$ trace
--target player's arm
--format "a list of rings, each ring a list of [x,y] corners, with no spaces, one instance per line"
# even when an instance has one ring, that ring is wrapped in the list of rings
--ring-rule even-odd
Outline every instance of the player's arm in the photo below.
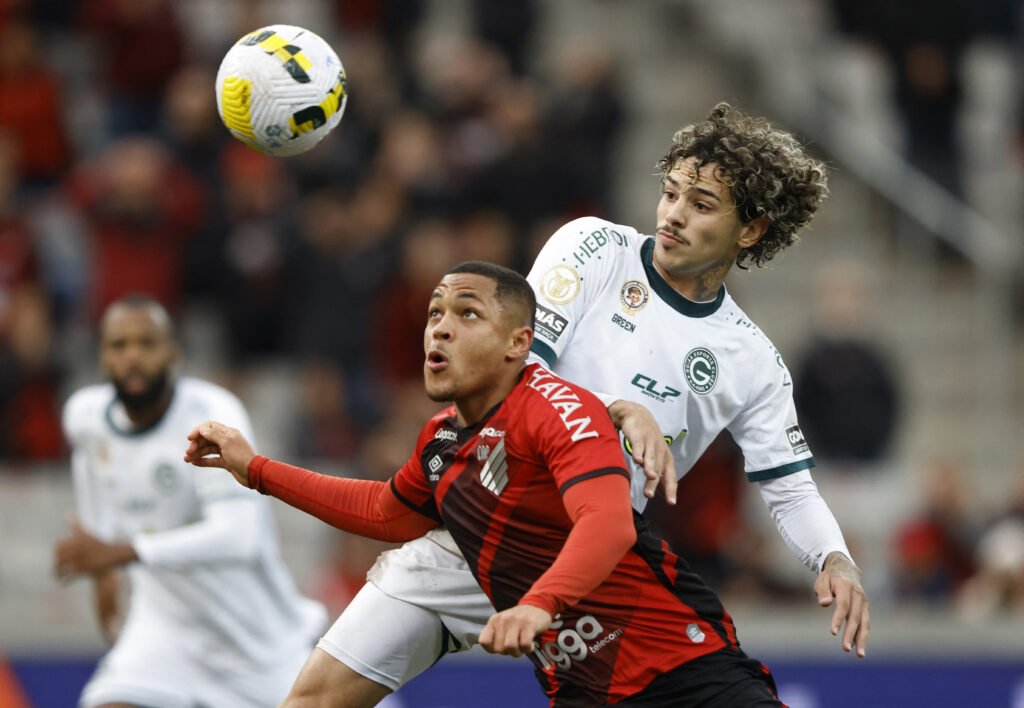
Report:
[[[773,349],[771,360],[753,368],[760,376],[759,386],[753,387],[754,397],[728,429],[745,454],[748,479],[756,482],[781,535],[794,554],[806,565],[819,573],[813,587],[822,606],[835,606],[830,628],[836,635],[844,622],[843,647],[848,652],[855,646],[859,656],[864,656],[870,627],[867,598],[860,580],[860,572],[853,563],[837,521],[818,491],[809,473],[814,463],[798,425],[789,373]]]
[[[117,638],[123,618],[121,610],[121,575],[119,571],[109,570],[93,575],[94,604],[100,628],[104,638],[108,643],[113,644]]]
[[[835,517],[818,491],[809,470],[759,482],[759,490],[784,540],[801,561],[819,573],[813,586],[821,607],[835,606],[830,627],[835,636],[846,623],[841,642],[845,652],[855,648],[858,656],[865,657],[870,625],[868,602],[861,580],[861,570],[854,564]]]
[[[198,427],[188,435],[190,441],[184,460],[199,467],[216,467],[227,469],[241,484],[281,500],[342,530],[383,541],[398,542],[414,539],[438,525],[438,521],[425,515],[398,496],[390,483],[334,477],[321,474],[256,455],[251,446],[238,430],[218,423],[208,423]]]
[[[114,516],[112,504],[89,465],[88,457],[84,449],[88,441],[81,422],[92,414],[87,397],[76,393],[66,404],[62,417],[65,435],[72,448],[71,469],[75,498],[76,514],[69,514],[68,534],[58,540],[54,548],[54,573],[60,580],[65,581],[81,575],[107,572],[138,559],[131,544],[104,540],[114,538]]]
[[[518,656],[531,650],[536,636],[548,628],[556,615],[566,607],[573,605],[603,582],[636,541],[630,498],[628,475],[622,469],[620,473],[603,474],[579,482],[566,489],[563,495],[564,505],[573,525],[564,545],[555,561],[522,598],[517,606],[493,615],[480,636],[480,643],[488,651]]]

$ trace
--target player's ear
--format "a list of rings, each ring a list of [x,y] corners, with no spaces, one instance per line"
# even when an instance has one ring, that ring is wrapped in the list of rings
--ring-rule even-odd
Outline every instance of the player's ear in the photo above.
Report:
[[[511,360],[524,359],[528,356],[532,343],[534,334],[532,329],[528,327],[519,327],[513,329],[509,348],[507,354],[507,358]]]
[[[767,231],[770,223],[767,217],[762,216],[754,219],[743,225],[740,236],[737,243],[742,248],[748,248],[756,244],[764,235]]]

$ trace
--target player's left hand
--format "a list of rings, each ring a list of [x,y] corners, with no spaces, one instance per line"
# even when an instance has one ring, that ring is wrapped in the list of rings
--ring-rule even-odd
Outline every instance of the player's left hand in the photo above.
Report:
[[[821,607],[835,606],[831,626],[831,633],[836,636],[846,622],[842,637],[843,651],[850,652],[855,646],[857,657],[864,658],[870,629],[870,622],[867,597],[861,582],[861,571],[846,555],[834,551],[827,558],[821,572],[815,582],[813,587]]]
[[[536,637],[549,628],[553,620],[552,616],[540,608],[525,603],[492,615],[479,636],[480,645],[488,652],[518,657],[533,650]]]
[[[70,531],[69,535],[59,541],[55,548],[55,559],[54,567],[57,578],[61,580],[68,580],[81,574],[93,574],[111,569],[138,559],[134,549],[128,544],[113,544],[104,542],[86,531],[73,516],[69,521]]]

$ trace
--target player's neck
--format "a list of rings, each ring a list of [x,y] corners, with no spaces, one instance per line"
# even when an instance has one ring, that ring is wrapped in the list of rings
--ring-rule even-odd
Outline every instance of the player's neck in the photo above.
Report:
[[[474,425],[481,421],[510,394],[521,378],[525,365],[515,369],[511,369],[497,373],[495,377],[495,383],[479,393],[454,402],[459,427],[466,427]]]
[[[169,384],[158,399],[150,405],[140,409],[133,409],[126,406],[122,405],[125,415],[135,429],[148,428],[160,419],[166,412],[170,405],[173,396],[174,386]]]
[[[669,286],[685,298],[694,302],[708,302],[715,299],[723,285],[732,265],[732,261],[723,262],[702,271],[671,274],[655,261],[654,265],[658,273]]]

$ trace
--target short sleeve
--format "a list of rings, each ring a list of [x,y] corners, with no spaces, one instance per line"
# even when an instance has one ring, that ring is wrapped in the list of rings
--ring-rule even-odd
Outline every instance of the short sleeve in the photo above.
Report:
[[[593,304],[601,290],[606,286],[616,258],[620,252],[630,249],[630,238],[635,238],[635,232],[592,216],[571,221],[560,228],[552,235],[538,255],[527,277],[536,294],[537,304],[535,323],[535,337],[532,353],[551,368],[569,341],[578,322]]]
[[[525,452],[532,448],[541,453],[543,465],[549,469],[561,494],[580,481],[607,474],[618,474],[630,479],[625,466],[619,435],[600,400],[590,392],[564,381],[543,368],[534,368],[531,373],[530,387],[536,392],[529,402],[526,439],[517,439],[517,446]]]
[[[752,400],[727,428],[741,449],[745,459],[745,471],[749,481],[756,482],[777,478],[814,467],[814,460],[798,423],[791,376],[780,356],[775,352],[773,361],[767,361],[751,369],[758,372],[758,382],[752,389]]]

